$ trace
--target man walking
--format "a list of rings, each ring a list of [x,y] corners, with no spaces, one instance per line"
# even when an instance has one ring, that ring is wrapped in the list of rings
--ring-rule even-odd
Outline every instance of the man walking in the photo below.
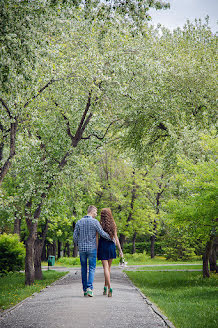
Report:
[[[93,284],[96,265],[97,248],[96,237],[97,232],[104,238],[111,240],[109,235],[103,230],[99,222],[95,217],[97,216],[97,208],[92,205],[88,207],[88,214],[81,219],[76,224],[73,236],[74,242],[78,244],[79,248],[81,267],[82,284],[83,286],[84,296],[88,296],[93,297]],[[89,269],[88,282],[87,280],[87,259],[89,262]]]

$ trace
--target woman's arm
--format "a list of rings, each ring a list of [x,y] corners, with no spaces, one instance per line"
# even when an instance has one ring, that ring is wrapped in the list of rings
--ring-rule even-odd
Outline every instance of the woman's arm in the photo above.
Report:
[[[121,248],[121,247],[117,234],[117,232],[115,232],[115,237],[116,245],[118,246],[120,257],[123,257],[123,252]]]

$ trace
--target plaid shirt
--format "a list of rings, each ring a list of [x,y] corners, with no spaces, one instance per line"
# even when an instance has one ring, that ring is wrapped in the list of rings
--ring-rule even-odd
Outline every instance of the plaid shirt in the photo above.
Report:
[[[87,215],[77,222],[75,228],[73,236],[74,242],[79,245],[79,250],[80,252],[84,252],[92,250],[97,248],[96,241],[96,232],[97,232],[103,237],[109,240],[111,240],[110,236],[103,230],[98,220],[93,218],[92,217]]]

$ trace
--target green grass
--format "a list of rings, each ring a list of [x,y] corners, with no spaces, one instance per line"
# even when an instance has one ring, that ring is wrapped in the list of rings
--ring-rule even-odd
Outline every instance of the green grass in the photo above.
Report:
[[[66,272],[51,271],[47,271],[43,272],[43,280],[36,280],[32,286],[25,286],[25,278],[24,273],[11,273],[7,275],[0,278],[0,311],[10,308],[24,299],[30,296],[35,292],[38,292],[51,283],[65,275]]]
[[[158,306],[161,310],[177,328],[214,328],[218,327],[217,307],[217,294],[218,278],[216,274],[212,274],[210,279],[202,279],[202,273],[198,272],[134,272],[128,271],[127,274],[136,286],[140,288],[143,293],[154,303]]]
[[[186,263],[199,264],[199,265],[203,262],[197,257],[188,261],[176,261],[166,260],[166,258],[162,256],[157,256],[153,259],[152,259],[147,255],[144,253],[137,253],[135,254],[125,254],[124,256],[128,266],[135,265],[146,265],[167,264],[188,264]],[[55,266],[70,267],[79,267],[80,265],[80,260],[77,256],[77,258],[69,257],[63,257],[55,261]],[[112,263],[112,265],[116,265],[115,266],[119,264],[119,257],[115,259],[114,259]],[[97,266],[102,266],[101,261],[97,261]],[[47,262],[43,262],[42,264],[43,266],[47,266]]]
[[[172,271],[181,270],[197,270],[201,269],[202,271],[202,264],[192,265],[183,264],[179,265],[167,265],[161,266],[161,265],[150,267],[145,267],[147,266],[142,267],[138,267],[137,270],[138,271],[159,271],[168,270]]]

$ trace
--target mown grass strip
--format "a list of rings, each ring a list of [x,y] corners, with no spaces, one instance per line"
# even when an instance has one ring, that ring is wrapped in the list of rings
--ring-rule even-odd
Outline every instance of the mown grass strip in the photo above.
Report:
[[[153,267],[145,266],[139,267],[135,270],[138,271],[169,271],[186,270],[202,270],[202,265],[199,264],[195,265],[175,265],[171,264],[173,265],[158,266],[160,265],[152,266]]]
[[[26,298],[32,295],[33,293],[38,292],[56,280],[67,274],[64,272],[59,272],[51,270],[49,271],[43,271],[43,280],[36,280],[32,286],[25,286],[25,278],[24,273],[11,273],[6,276],[0,277],[0,310],[2,311],[14,306],[15,305]]]
[[[133,282],[152,302],[156,304],[159,308],[177,328],[214,328],[218,327],[218,322],[217,311],[218,307],[217,302],[217,294],[218,278],[216,274],[212,274],[210,279],[202,279],[202,273],[198,272],[136,272],[126,271],[127,275]]]
[[[190,260],[186,262],[182,261],[178,261],[166,260],[166,258],[162,256],[156,256],[155,258],[151,259],[149,256],[142,253],[138,253],[134,254],[125,254],[124,256],[128,266],[135,265],[159,265],[164,264],[168,265],[173,264],[182,264],[187,265],[187,263],[193,264],[197,264],[202,265],[202,260],[201,260],[197,257]],[[78,256],[77,258],[71,257],[61,257],[61,258],[55,261],[55,266],[68,267],[80,267],[80,260]],[[118,266],[120,260],[118,256],[117,258],[113,260],[112,265]],[[102,265],[101,261],[97,261],[97,266],[102,266]],[[42,266],[47,266],[47,262],[42,262]]]

